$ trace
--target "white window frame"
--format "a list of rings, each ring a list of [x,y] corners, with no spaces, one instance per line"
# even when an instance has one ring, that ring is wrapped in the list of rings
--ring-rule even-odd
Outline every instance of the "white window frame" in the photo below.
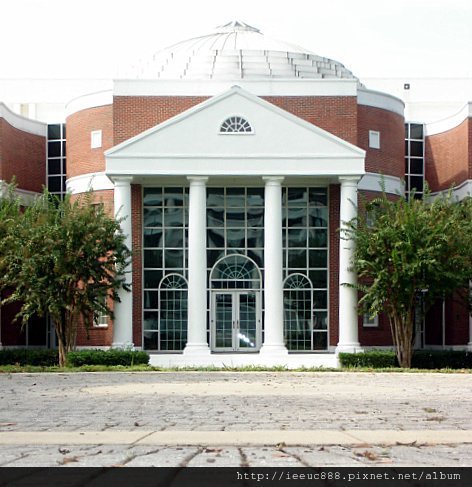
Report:
[[[380,149],[380,133],[379,131],[369,130],[369,148],[378,149]]]
[[[379,324],[379,318],[377,314],[373,317],[371,317],[367,312],[363,317],[363,327],[368,328],[378,328]]]
[[[91,131],[91,149],[101,148],[102,146],[102,130],[93,130],[95,131]]]

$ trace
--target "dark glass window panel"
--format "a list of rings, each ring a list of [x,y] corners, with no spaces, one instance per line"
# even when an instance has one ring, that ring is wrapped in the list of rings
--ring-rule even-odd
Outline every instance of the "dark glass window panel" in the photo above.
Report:
[[[158,307],[158,291],[144,291],[144,302],[143,304],[145,309],[157,309]]]
[[[48,157],[60,157],[61,155],[61,142],[48,142]]]
[[[423,198],[423,193],[415,193],[414,195],[414,199],[419,199],[419,200]]]
[[[62,142],[62,156],[65,157],[66,155],[66,142]]]
[[[309,277],[312,282],[314,288],[327,288],[327,271],[323,270],[310,270],[309,273]]]
[[[168,207],[179,207],[184,205],[184,197],[183,188],[164,188],[164,205]]]
[[[225,247],[224,230],[223,228],[219,229],[208,229],[207,232],[207,247],[210,248],[223,248]]]
[[[227,247],[232,248],[241,248],[245,246],[245,228],[232,228],[227,230]]]
[[[234,208],[236,209],[227,209],[226,212],[226,223],[227,227],[240,227],[245,226],[245,213],[244,209],[238,209]]]
[[[224,225],[224,208],[219,208],[215,207],[213,208],[208,208],[207,211],[207,226],[210,227],[223,227]]]
[[[144,229],[144,234],[143,232],[144,240],[144,247],[162,247],[163,245],[163,233],[161,229]]]
[[[62,192],[65,192],[66,190],[66,176],[62,176]]]
[[[422,140],[423,138],[423,125],[419,124],[410,124],[410,137],[408,138],[414,139],[418,139]]]
[[[327,247],[327,229],[310,229],[308,238],[309,240],[309,246],[312,247]]]
[[[182,269],[183,265],[184,249],[179,249],[173,250],[165,249],[164,252],[164,263],[166,268],[175,268]]]
[[[28,326],[28,346],[39,346],[46,347],[47,340],[47,336],[46,321],[44,318],[38,318],[36,317],[29,320]]]
[[[144,267],[147,268],[162,268],[162,250],[144,250]]]
[[[156,311],[145,311],[144,314],[144,319],[143,328],[145,332],[150,330],[157,331],[158,329],[158,312]]]
[[[248,228],[251,227],[263,227],[264,223],[264,209],[262,208],[248,208],[247,213],[247,224]]]
[[[415,188],[416,190],[417,191],[422,192],[423,190],[423,178],[418,176],[411,176],[410,179],[410,183],[411,189]]]
[[[301,247],[306,248],[307,231],[304,227],[299,229],[288,229],[287,235],[288,241],[288,247]]]
[[[184,209],[181,207],[171,207],[164,209],[164,225],[167,227],[182,227],[184,224]]]
[[[405,139],[408,139],[409,137],[409,124],[405,124]]]
[[[215,265],[217,261],[224,257],[224,250],[207,250],[207,265],[210,269]]]
[[[262,270],[264,265],[263,256],[264,253],[262,249],[258,250],[251,249],[253,250],[247,250],[247,256],[254,261],[257,266],[258,266],[260,270]]]
[[[143,191],[143,205],[146,206],[161,206],[163,201],[162,194],[162,189],[160,188],[144,188]]]
[[[409,172],[409,159],[407,158],[405,158],[405,174],[408,174]]]
[[[313,328],[316,330],[327,330],[328,326],[327,319],[327,312],[325,311],[315,311],[313,315]]]
[[[149,289],[149,288],[153,288],[157,289],[162,278],[162,271],[158,270],[145,270],[144,273],[144,288]]]
[[[227,188],[226,193],[226,207],[245,207],[246,199],[245,192],[245,188]]]
[[[409,154],[409,141],[407,140],[406,139],[404,143],[405,145],[405,155],[408,156]]]
[[[60,159],[52,159],[48,160],[48,174],[51,175],[58,174],[62,174],[62,160]]]
[[[51,192],[60,192],[62,188],[62,178],[59,176],[56,176],[52,177],[48,177],[48,190]]]
[[[182,248],[184,245],[184,234],[183,229],[179,228],[166,228],[164,232],[165,247],[170,248]]]
[[[410,173],[413,174],[417,174],[422,175],[423,173],[423,159],[410,159]]]
[[[306,218],[307,216],[307,211],[306,207],[302,208],[295,208],[289,207],[286,211],[287,219],[283,219],[283,226],[290,228],[307,226]]]
[[[52,125],[48,125],[48,139],[61,139],[61,125],[59,124],[50,124]]]
[[[143,333],[144,345],[144,349],[147,350],[157,350],[158,348],[158,333],[153,331],[146,331]]]
[[[310,208],[309,211],[310,216],[309,221],[309,226],[320,227],[328,227],[328,207],[318,208],[314,208]]]
[[[405,180],[405,191],[407,191],[408,193],[410,186],[409,181],[409,177],[406,177]]]
[[[314,332],[313,335],[313,349],[316,350],[326,350],[327,348],[327,333],[325,332]]]
[[[248,228],[247,231],[247,247],[250,248],[254,248],[263,247],[264,245],[264,229],[262,228]]]
[[[65,139],[66,139],[66,124],[63,124],[61,125],[62,129],[62,138]]]
[[[316,268],[326,268],[327,266],[327,250],[310,250],[309,253],[309,267]]]
[[[327,206],[328,201],[327,189],[325,188],[310,188],[309,191],[309,205],[312,206]]]
[[[66,158],[61,159],[63,160],[63,167],[62,165],[63,174],[66,174],[67,170],[67,162]]]
[[[158,227],[162,226],[163,219],[162,216],[162,209],[153,207],[145,207],[143,213],[143,223],[144,227]]]
[[[287,188],[285,193],[284,193],[286,201],[288,206],[306,206],[308,199],[308,195],[307,188]],[[284,203],[285,205],[285,200]]]
[[[222,188],[207,188],[207,207],[219,207],[224,206],[224,189]]]
[[[327,292],[325,291],[315,291],[313,295],[314,301],[314,309],[326,309],[327,307]]]
[[[306,268],[307,264],[307,253],[305,249],[299,249],[295,250],[288,250],[288,264],[287,268],[294,269]]]
[[[423,142],[420,142],[410,141],[410,156],[423,157]]]
[[[247,205],[248,207],[252,206],[256,206],[263,207],[264,205],[264,188],[247,188]]]

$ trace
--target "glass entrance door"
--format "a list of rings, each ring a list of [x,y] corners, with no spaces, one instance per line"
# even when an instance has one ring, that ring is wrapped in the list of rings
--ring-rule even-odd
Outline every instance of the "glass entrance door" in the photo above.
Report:
[[[216,351],[257,351],[260,347],[260,316],[259,295],[259,291],[229,291],[227,292],[217,292],[213,293],[212,314],[212,348]]]

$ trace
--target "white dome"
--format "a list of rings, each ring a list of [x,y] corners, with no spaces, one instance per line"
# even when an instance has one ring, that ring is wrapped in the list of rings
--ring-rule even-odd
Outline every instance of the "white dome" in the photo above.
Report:
[[[265,36],[257,29],[239,21],[234,21],[216,28],[212,33],[180,42],[156,53],[149,61],[140,63],[135,74],[138,78],[151,79],[218,79],[228,80],[277,78],[282,79],[308,79],[337,78],[358,79],[340,63],[317,55],[299,46]]]

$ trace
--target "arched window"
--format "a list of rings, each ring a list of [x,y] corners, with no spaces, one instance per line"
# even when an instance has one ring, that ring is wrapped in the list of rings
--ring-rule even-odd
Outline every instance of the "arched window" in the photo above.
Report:
[[[188,289],[187,282],[181,275],[173,273],[167,275],[161,280],[159,288],[159,350],[179,351],[184,349],[187,341],[188,299]]]
[[[210,276],[211,284],[213,289],[260,289],[261,285],[261,275],[259,269],[252,259],[240,254],[233,254],[223,258],[217,262],[213,268]]]
[[[243,118],[239,116],[231,116],[226,119],[222,124],[220,128],[220,133],[230,134],[233,133],[253,133],[253,129],[249,122]]]
[[[284,282],[284,331],[287,349],[293,351],[308,351],[313,350],[313,289],[311,281],[305,276],[299,273],[288,275]]]

